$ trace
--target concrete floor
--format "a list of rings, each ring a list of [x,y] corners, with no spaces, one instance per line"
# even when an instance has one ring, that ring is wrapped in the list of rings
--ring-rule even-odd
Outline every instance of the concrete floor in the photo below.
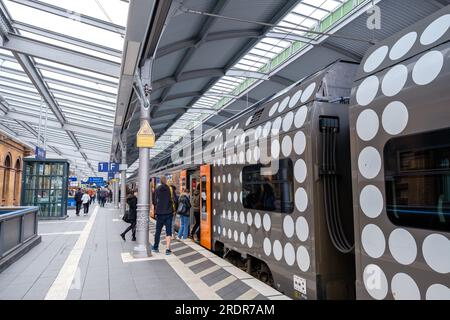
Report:
[[[127,236],[127,241],[123,241],[119,235],[127,226],[121,219],[118,210],[107,204],[107,208],[91,207],[89,215],[77,217],[73,211],[69,211],[69,219],[62,221],[39,221],[39,232],[42,237],[42,242],[0,274],[0,300],[21,299],[31,299],[35,300],[52,299],[112,300],[117,299],[152,299],[165,300],[224,299],[228,300],[243,299],[286,299],[283,295],[193,242],[184,243],[176,241],[172,244],[173,255],[165,256],[164,240],[160,246],[160,252],[147,259],[133,259],[130,253],[134,244],[131,240],[131,231]],[[151,241],[155,227],[151,222],[150,230]]]

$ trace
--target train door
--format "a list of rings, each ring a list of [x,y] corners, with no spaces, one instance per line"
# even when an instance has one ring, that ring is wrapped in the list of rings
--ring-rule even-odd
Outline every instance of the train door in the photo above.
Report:
[[[179,184],[180,190],[179,188],[180,192],[187,188],[187,170],[182,170],[180,174],[180,180]]]
[[[189,186],[190,192],[191,204],[193,201],[194,193],[200,180],[200,171],[198,170],[194,170],[196,171],[191,172],[189,176]],[[192,207],[191,211],[190,220],[190,228],[192,229],[194,227],[195,223],[194,211]]]
[[[200,167],[200,225],[200,245],[208,249],[211,249],[211,191],[211,169],[210,165],[204,165]]]
[[[150,181],[150,195],[151,203],[152,203],[150,207],[150,217],[154,219],[155,217],[154,203],[154,199],[153,195],[156,189],[156,178],[154,177],[152,177]]]

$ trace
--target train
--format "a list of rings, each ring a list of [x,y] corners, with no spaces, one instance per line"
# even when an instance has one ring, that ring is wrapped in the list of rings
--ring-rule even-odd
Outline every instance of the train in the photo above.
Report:
[[[339,60],[307,78],[241,112],[204,136],[203,156],[209,154],[201,164],[193,164],[194,146],[190,146],[193,154],[181,164],[173,164],[168,160],[151,167],[152,191],[157,185],[157,176],[168,175],[182,189],[194,190],[198,184],[201,192],[201,228],[200,245],[231,261],[236,265],[293,299],[428,299],[450,299],[450,44],[450,5],[370,48],[360,63]]]

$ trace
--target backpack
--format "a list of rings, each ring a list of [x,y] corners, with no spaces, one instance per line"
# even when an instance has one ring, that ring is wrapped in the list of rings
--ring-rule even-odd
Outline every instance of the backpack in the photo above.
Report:
[[[179,200],[178,209],[177,208],[177,213],[184,216],[188,216],[189,214],[190,204],[186,196],[182,196]]]

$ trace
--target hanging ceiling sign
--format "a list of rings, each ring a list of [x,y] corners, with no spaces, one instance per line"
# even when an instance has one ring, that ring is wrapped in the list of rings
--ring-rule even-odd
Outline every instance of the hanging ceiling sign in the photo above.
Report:
[[[136,143],[138,148],[153,148],[155,144],[155,136],[153,131],[148,121],[145,121],[142,125],[140,129],[137,134],[137,139]]]
[[[35,159],[40,160],[45,160],[46,158],[46,150],[37,146],[36,145],[35,152]]]
[[[107,162],[99,162],[98,165],[98,172],[108,172],[109,170],[109,163]]]

